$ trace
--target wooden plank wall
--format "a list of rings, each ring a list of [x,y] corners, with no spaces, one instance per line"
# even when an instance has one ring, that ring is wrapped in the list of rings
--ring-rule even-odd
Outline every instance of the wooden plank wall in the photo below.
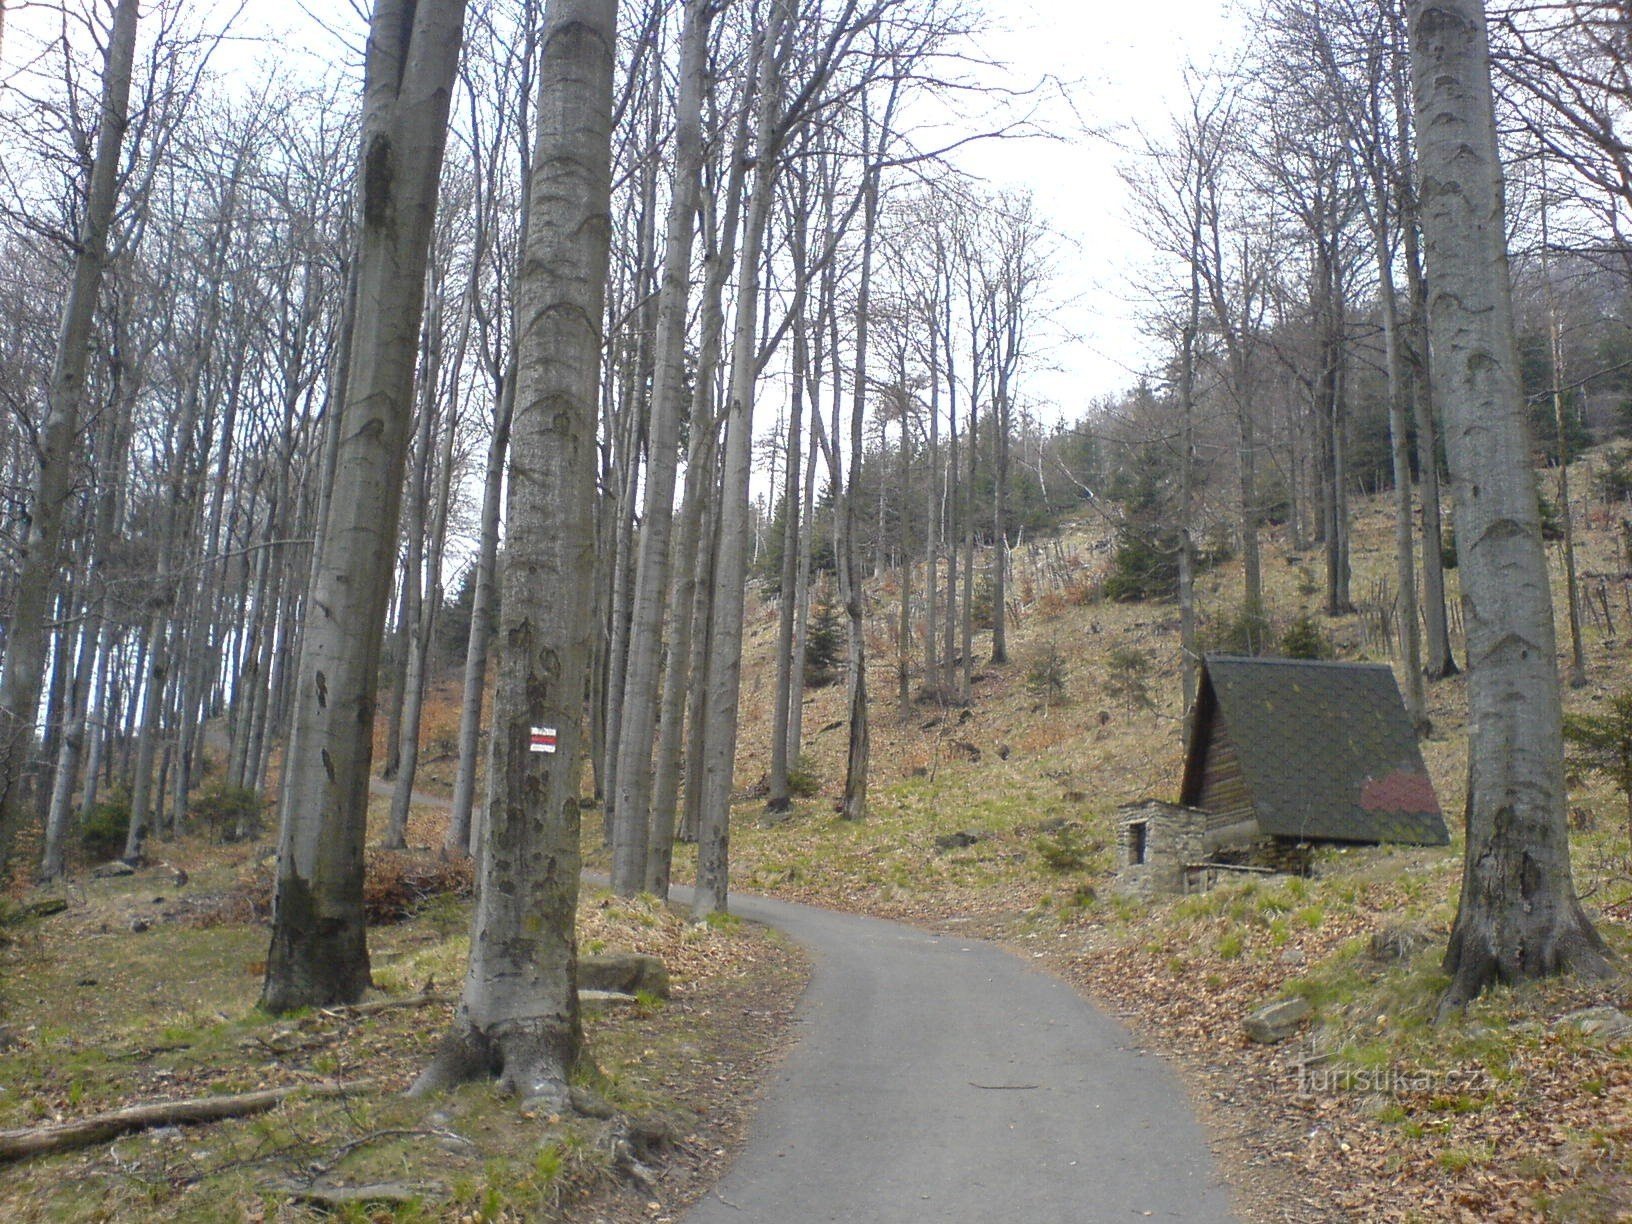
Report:
[[[1236,748],[1221,717],[1215,717],[1210,726],[1210,739],[1205,748],[1205,762],[1197,806],[1210,814],[1206,825],[1210,831],[1241,821],[1255,818],[1253,803],[1244,778]]]

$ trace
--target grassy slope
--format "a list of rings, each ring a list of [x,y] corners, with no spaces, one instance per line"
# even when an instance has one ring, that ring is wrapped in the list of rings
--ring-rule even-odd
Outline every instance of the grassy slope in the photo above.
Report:
[[[0,1177],[0,1220],[129,1220],[156,1213],[177,1221],[295,1221],[328,1217],[292,1201],[290,1191],[321,1173],[325,1184],[399,1183],[424,1188],[420,1199],[394,1208],[358,1208],[345,1218],[419,1220],[667,1219],[710,1184],[737,1140],[766,1063],[780,1045],[804,977],[804,957],[772,935],[730,921],[694,928],[649,899],[625,902],[588,890],[579,908],[582,951],[636,950],[661,956],[671,971],[674,997],[584,1018],[590,1063],[583,1080],[624,1116],[660,1125],[673,1140],[660,1158],[666,1181],[652,1193],[632,1192],[612,1167],[619,1122],[525,1115],[480,1084],[431,1102],[405,1101],[399,1094],[426,1063],[452,1016],[448,1003],[353,1018],[321,1011],[274,1019],[255,1009],[268,936],[241,894],[265,896],[267,847],[215,847],[190,838],[159,851],[191,877],[180,887],[169,867],[71,886],[67,912],[0,932],[0,1011],[7,1049],[0,1061],[0,1128],[35,1126],[129,1104],[313,1082],[367,1080],[370,1086],[343,1100],[291,1099],[269,1115],[199,1127],[161,1130],[5,1168]],[[445,894],[432,898],[408,921],[370,931],[375,983],[389,996],[456,993],[464,968],[470,903]],[[440,813],[417,810],[411,830],[417,842],[440,832]]]
[[[846,748],[840,688],[806,693],[807,752],[822,793],[798,802],[790,820],[768,826],[750,789],[740,798],[732,840],[734,886],[885,915],[982,926],[1029,949],[1131,1018],[1145,1036],[1186,1062],[1247,1194],[1263,1218],[1467,1219],[1632,1217],[1632,1056],[1549,1028],[1556,1016],[1589,1002],[1629,1003],[1626,981],[1590,988],[1566,982],[1495,994],[1450,1028],[1431,1030],[1426,1022],[1441,982],[1437,966],[1459,882],[1466,754],[1464,681],[1453,678],[1430,688],[1433,734],[1422,747],[1454,835],[1450,849],[1328,852],[1312,880],[1253,882],[1147,907],[1117,898],[1110,885],[1115,807],[1140,796],[1175,797],[1181,760],[1176,609],[1169,605],[1079,603],[1110,557],[1103,528],[1090,520],[1064,533],[1064,572],[1017,553],[1015,583],[1022,601],[1006,668],[979,667],[973,710],[895,709],[894,584],[878,587],[870,643],[874,706],[871,816],[858,826],[832,818]],[[1571,805],[1596,816],[1596,831],[1575,836],[1578,885],[1608,937],[1625,953],[1631,898],[1623,801],[1598,779],[1572,777]],[[1344,658],[1392,661],[1368,605],[1393,581],[1392,526],[1387,499],[1356,502],[1353,594],[1363,613],[1321,622]],[[751,610],[737,783],[752,789],[766,771],[774,608]],[[1579,566],[1595,599],[1601,574],[1619,631],[1632,636],[1632,617],[1615,540],[1619,508],[1577,506]],[[1266,589],[1271,612],[1282,622],[1320,609],[1318,550],[1293,553],[1279,530],[1265,544]],[[1319,1013],[1307,1041],[1267,1050],[1244,1041],[1238,1021],[1248,1008],[1288,992],[1309,996]],[[1600,615],[1586,626],[1590,685],[1566,694],[1567,708],[1586,710],[1632,680]],[[1400,964],[1377,964],[1366,951],[1372,931],[1399,922],[1427,927],[1429,945]],[[1030,663],[1052,643],[1066,656],[1065,700],[1044,707],[1025,682]],[[1239,596],[1238,566],[1226,565],[1200,580],[1204,615],[1227,621]],[[1149,708],[1122,697],[1112,653],[1133,649],[1149,658]],[[938,849],[936,837],[962,829],[980,836],[973,845]],[[1573,472],[1575,490],[1591,489],[1587,460]],[[1320,1061],[1300,1080],[1296,1062],[1306,1056]]]
[[[1174,796],[1180,760],[1175,609],[1167,605],[1083,602],[1109,558],[1103,526],[1087,520],[1040,557],[1016,554],[1018,611],[1008,667],[979,667],[973,709],[894,708],[893,581],[878,584],[870,644],[875,711],[871,817],[859,826],[832,818],[845,747],[842,687],[806,693],[807,754],[822,791],[770,826],[750,790],[765,774],[775,609],[751,606],[732,864],[736,887],[993,934],[1043,960],[1127,1017],[1145,1039],[1182,1061],[1254,1215],[1268,1219],[1618,1219],[1632,1209],[1632,1064],[1624,1054],[1549,1028],[1552,1018],[1587,1001],[1627,1001],[1625,984],[1589,990],[1566,982],[1494,995],[1452,1029],[1427,1028],[1458,879],[1460,840],[1446,851],[1382,850],[1326,855],[1314,880],[1253,882],[1147,907],[1118,898],[1109,884],[1114,808],[1131,798]],[[164,924],[130,935],[127,921],[174,887],[162,876],[90,886],[75,906],[6,950],[7,1020],[21,1037],[0,1078],[0,1126],[192,1090],[239,1088],[364,1067],[396,1087],[422,1063],[446,1013],[394,1013],[359,1026],[311,1017],[279,1025],[250,1010],[265,931],[249,926]],[[381,1131],[430,1129],[424,1117],[392,1100],[293,1106],[262,1120],[137,1139],[8,1171],[0,1212],[7,1218],[121,1218],[155,1206],[182,1219],[293,1216],[268,1180],[330,1157],[347,1143],[374,1134],[339,1170],[352,1179],[424,1177],[447,1187],[453,1205],[427,1209],[432,1217],[527,1215],[603,1184],[605,1134],[537,1119],[521,1129],[492,1094],[467,1089],[437,1124],[479,1139],[477,1155],[426,1148],[427,1136],[378,1136]],[[620,1106],[681,1113],[680,1168],[695,1189],[730,1132],[725,1104],[764,1055],[767,1040],[735,1017],[789,1005],[800,978],[782,953],[733,930],[688,935],[652,907],[589,904],[585,945],[646,946],[680,960],[677,1003],[593,1027],[594,1051]],[[1574,780],[1571,804],[1597,816],[1597,829],[1576,839],[1578,877],[1609,937],[1625,951],[1629,885],[1622,801],[1593,778]],[[443,904],[374,938],[381,983],[399,991],[458,981],[465,911]],[[1463,682],[1452,679],[1430,690],[1435,733],[1423,748],[1453,830],[1458,832],[1465,754]],[[1286,992],[1309,996],[1319,1012],[1308,1042],[1265,1050],[1242,1040],[1240,1014]],[[1318,607],[1319,553],[1291,554],[1277,537],[1265,549],[1270,608],[1282,621]],[[1357,505],[1354,596],[1364,603],[1393,572],[1388,508],[1381,502]],[[1620,629],[1632,635],[1609,511],[1583,516],[1582,570],[1617,576],[1608,593]],[[451,680],[430,701],[420,788],[445,790],[457,698]],[[1566,699],[1583,710],[1628,680],[1613,639],[1588,624],[1592,685]],[[1365,953],[1370,932],[1392,921],[1426,926],[1431,943],[1403,964],[1379,965]],[[1030,662],[1051,644],[1065,657],[1066,692],[1045,706],[1026,686]],[[1388,658],[1362,615],[1322,622],[1346,658]],[[240,868],[187,844],[160,851],[194,872],[193,893]],[[1239,577],[1229,565],[1202,578],[1203,611],[1227,620]],[[1148,706],[1126,695],[1111,658],[1130,649],[1148,658]],[[416,808],[409,843],[437,845],[443,815]],[[937,846],[940,835],[971,832],[974,844]]]

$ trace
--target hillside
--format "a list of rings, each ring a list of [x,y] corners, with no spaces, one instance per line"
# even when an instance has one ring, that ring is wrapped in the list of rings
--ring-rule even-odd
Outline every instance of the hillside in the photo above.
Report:
[[[833,817],[845,750],[843,684],[806,692],[807,772],[817,789],[773,822],[762,811],[776,607],[751,600],[732,852],[733,887],[997,939],[1076,985],[1179,1067],[1250,1220],[1622,1220],[1632,1213],[1632,1051],[1573,1015],[1593,1005],[1632,1006],[1628,986],[1559,982],[1487,996],[1459,1022],[1430,1027],[1460,872],[1466,693],[1459,677],[1430,687],[1433,732],[1422,747],[1454,840],[1449,848],[1321,851],[1312,878],[1263,878],[1152,904],[1118,896],[1112,881],[1114,811],[1129,799],[1176,797],[1180,757],[1176,608],[1097,597],[1111,554],[1107,524],[1085,517],[1016,553],[1011,663],[977,666],[973,706],[895,705],[895,576],[871,586],[872,786],[868,820],[849,824]],[[372,932],[379,984],[397,1001],[434,989],[433,1003],[362,1020],[328,1012],[277,1023],[252,1009],[263,951],[270,843],[218,847],[202,831],[160,849],[165,861],[128,880],[91,880],[68,891],[66,911],[0,935],[8,991],[0,1106],[9,1126],[36,1125],[135,1100],[372,1076],[369,1099],[297,1098],[267,1118],[164,1131],[21,1166],[0,1202],[13,1218],[128,1213],[145,1201],[181,1218],[316,1219],[288,1197],[310,1168],[422,1186],[387,1218],[439,1218],[437,1203],[471,1218],[664,1219],[704,1189],[740,1141],[754,1095],[785,1039],[804,974],[798,953],[737,921],[691,929],[654,905],[585,893],[582,950],[646,949],[670,960],[676,998],[590,1021],[598,1087],[621,1111],[658,1120],[670,1138],[655,1187],[632,1194],[616,1160],[617,1124],[548,1117],[517,1131],[491,1094],[469,1089],[429,1123],[391,1094],[411,1080],[446,1021],[464,952],[469,903],[438,892],[465,883],[430,854],[370,852],[372,886],[408,916]],[[1283,532],[1265,539],[1266,594],[1278,624],[1311,614],[1342,658],[1391,661],[1376,600],[1393,573],[1390,508],[1379,498],[1355,503],[1353,616],[1319,617],[1315,553],[1291,551]],[[1577,507],[1579,565],[1595,610],[1585,618],[1589,685],[1566,693],[1567,709],[1597,710],[1628,683],[1618,635],[1632,633],[1621,507],[1585,497]],[[1632,895],[1624,801],[1600,776],[1571,774],[1577,884],[1606,937],[1626,957]],[[440,844],[458,696],[455,679],[433,685],[410,845]],[[1244,1015],[1284,995],[1307,999],[1315,1016],[1298,1040],[1263,1047],[1243,1036]],[[1205,634],[1230,620],[1239,574],[1225,563],[1199,580]],[[585,812],[586,857],[604,865],[597,818]],[[174,966],[191,965],[192,1003],[174,999]],[[1597,455],[1571,473],[1577,490],[1592,490]],[[435,1146],[447,1130],[475,1141],[455,1152]],[[680,847],[676,878],[689,877],[691,849]],[[384,824],[384,783],[372,817]]]
[[[1017,610],[1007,667],[979,666],[972,709],[895,708],[894,580],[878,583],[870,638],[873,764],[869,819],[854,825],[833,818],[845,751],[842,686],[806,692],[807,765],[821,789],[770,824],[752,790],[765,773],[775,608],[751,610],[732,850],[734,887],[992,935],[1010,941],[1128,1018],[1145,1041],[1180,1060],[1260,1219],[1613,1219],[1632,1213],[1632,1057],[1558,1019],[1593,1004],[1632,1002],[1624,979],[1607,988],[1560,983],[1494,994],[1444,1029],[1429,1026],[1460,875],[1466,750],[1465,682],[1457,677],[1429,686],[1432,733],[1421,746],[1454,839],[1446,850],[1388,849],[1321,852],[1313,878],[1253,881],[1151,906],[1118,898],[1111,886],[1115,807],[1138,797],[1176,798],[1181,757],[1176,607],[1095,599],[1110,553],[1106,525],[1086,518],[1014,556]],[[1379,604],[1393,587],[1392,512],[1385,497],[1355,501],[1353,616],[1321,617],[1317,551],[1292,552],[1283,530],[1265,539],[1266,600],[1279,625],[1312,613],[1340,658],[1393,662]],[[1592,493],[1601,453],[1572,467],[1589,684],[1566,694],[1566,709],[1592,712],[1629,683],[1619,635],[1632,633],[1622,510]],[[1624,800],[1599,776],[1571,771],[1577,886],[1605,935],[1624,954],[1632,899]],[[1307,1041],[1256,1047],[1241,1035],[1243,1014],[1286,993],[1309,998],[1317,1014]],[[1239,571],[1225,563],[1198,582],[1204,638],[1232,615]],[[1028,677],[1052,648],[1064,664],[1064,690],[1045,703]],[[1403,957],[1374,957],[1371,937],[1390,928],[1404,933]],[[1550,548],[1562,607],[1562,561]]]

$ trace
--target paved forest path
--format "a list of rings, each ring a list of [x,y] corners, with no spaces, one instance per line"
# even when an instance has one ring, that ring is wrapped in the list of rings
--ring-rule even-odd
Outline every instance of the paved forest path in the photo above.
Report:
[[[1096,1224],[1153,1218],[1210,1224],[1235,1218],[1186,1096],[1170,1070],[1157,1058],[1138,1055],[1126,1030],[1081,999],[1068,985],[990,943],[755,897],[732,896],[732,912],[782,930],[815,954],[814,977],[797,1013],[797,1045],[775,1074],[744,1150],[720,1184],[682,1218],[685,1224],[963,1224]]]
[[[1129,1033],[1061,982],[991,943],[771,899],[733,894],[731,912],[784,931],[814,954],[814,972],[796,1018],[796,1046],[774,1076],[744,1148],[722,1181],[682,1218],[684,1224],[1095,1224],[1151,1218],[1217,1224],[1235,1219],[1184,1091],[1163,1061],[1137,1053]],[[447,808],[448,800],[415,793],[415,802]],[[691,889],[675,886],[675,900],[689,904]],[[392,784],[373,778],[374,793],[389,793]]]

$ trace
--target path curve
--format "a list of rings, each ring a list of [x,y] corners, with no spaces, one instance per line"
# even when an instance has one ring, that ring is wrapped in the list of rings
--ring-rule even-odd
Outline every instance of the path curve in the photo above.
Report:
[[[684,1224],[995,1224],[1092,1224],[1153,1218],[1208,1224],[1233,1220],[1228,1192],[1219,1178],[1185,1093],[1166,1064],[1137,1050],[1130,1034],[1056,979],[991,943],[756,897],[732,896],[732,913],[782,930],[814,953],[814,974],[796,1016],[798,1043],[774,1076],[743,1151],[721,1182],[682,1218]]]
[[[989,942],[754,896],[731,894],[732,913],[780,929],[813,953],[814,972],[795,1016],[798,1043],[776,1073],[750,1130],[748,1143],[720,1183],[682,1217],[683,1224],[1095,1224],[1151,1218],[1220,1224],[1236,1220],[1183,1089],[1165,1063],[1138,1050],[1129,1031],[1085,1001],[1068,984]],[[673,900],[689,905],[692,889],[675,885]],[[447,807],[448,800],[416,793],[413,800]],[[389,793],[392,784],[371,778],[371,790]],[[605,886],[605,878],[586,872],[586,882]]]

